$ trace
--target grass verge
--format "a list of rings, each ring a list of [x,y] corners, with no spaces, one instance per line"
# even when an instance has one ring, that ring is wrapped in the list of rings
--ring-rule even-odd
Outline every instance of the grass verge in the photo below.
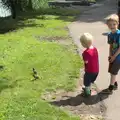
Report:
[[[46,102],[41,99],[41,94],[47,91],[52,91],[58,89],[72,90],[75,87],[76,81],[79,76],[79,70],[82,64],[78,55],[74,51],[75,47],[72,43],[66,46],[59,44],[56,41],[52,42],[48,41],[53,39],[58,36],[60,39],[65,41],[70,40],[68,32],[65,28],[73,18],[72,16],[68,16],[62,17],[64,16],[44,15],[33,15],[33,17],[25,15],[19,17],[6,27],[12,28],[10,27],[20,28],[13,31],[9,32],[5,34],[0,34],[0,66],[1,64],[0,71],[0,104],[1,102],[0,109],[0,120],[79,120],[79,117],[70,116],[59,108],[52,106]],[[35,81],[31,81],[33,80],[32,72],[33,74],[32,68],[35,68],[38,73],[39,79]],[[49,40],[47,39],[49,36]]]

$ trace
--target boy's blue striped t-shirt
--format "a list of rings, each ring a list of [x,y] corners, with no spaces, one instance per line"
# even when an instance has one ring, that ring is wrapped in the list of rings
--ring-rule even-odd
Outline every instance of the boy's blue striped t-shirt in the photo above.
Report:
[[[112,54],[114,55],[116,51],[117,51],[120,46],[120,30],[118,30],[114,33],[110,32],[108,35],[108,44],[112,44],[113,45]],[[119,60],[120,62],[120,53],[116,58],[116,60]]]

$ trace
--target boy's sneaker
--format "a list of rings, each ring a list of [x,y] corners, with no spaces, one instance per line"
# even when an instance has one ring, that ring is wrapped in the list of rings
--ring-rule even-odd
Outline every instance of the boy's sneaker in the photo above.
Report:
[[[85,88],[84,91],[85,96],[87,96],[87,97],[91,95],[91,90],[89,88]]]
[[[118,83],[116,81],[114,84],[114,90],[117,90],[118,88]]]
[[[109,85],[108,89],[111,91],[115,90],[114,89],[114,85]]]
[[[108,89],[106,89],[102,92],[108,94],[112,94],[113,92],[113,90],[117,90],[118,88],[118,84],[119,83],[115,82],[114,85],[109,85]]]
[[[107,94],[112,94],[114,89],[114,85],[108,85],[110,86],[106,89],[101,92]]]

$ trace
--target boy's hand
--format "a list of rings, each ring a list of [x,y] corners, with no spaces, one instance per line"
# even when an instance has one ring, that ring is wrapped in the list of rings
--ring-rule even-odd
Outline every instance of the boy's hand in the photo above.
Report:
[[[108,60],[110,63],[111,56],[110,57],[109,55]]]
[[[117,57],[111,56],[109,62],[112,63],[115,59]]]
[[[89,61],[85,61],[85,64],[89,63],[87,62]]]

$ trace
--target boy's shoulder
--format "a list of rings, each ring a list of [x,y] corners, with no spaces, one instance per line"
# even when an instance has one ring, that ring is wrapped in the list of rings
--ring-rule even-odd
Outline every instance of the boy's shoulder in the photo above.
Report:
[[[84,56],[88,54],[88,49],[85,49],[82,54]]]
[[[82,54],[83,54],[87,53],[87,49],[85,49]]]
[[[118,31],[114,34],[111,32],[108,33],[108,37],[110,37],[116,35],[120,35],[120,30],[116,30]]]
[[[118,30],[117,33],[118,34],[120,35],[120,30]]]
[[[84,50],[83,54],[89,54],[93,51],[97,51],[97,48],[93,46],[93,48],[92,49],[88,49]]]

